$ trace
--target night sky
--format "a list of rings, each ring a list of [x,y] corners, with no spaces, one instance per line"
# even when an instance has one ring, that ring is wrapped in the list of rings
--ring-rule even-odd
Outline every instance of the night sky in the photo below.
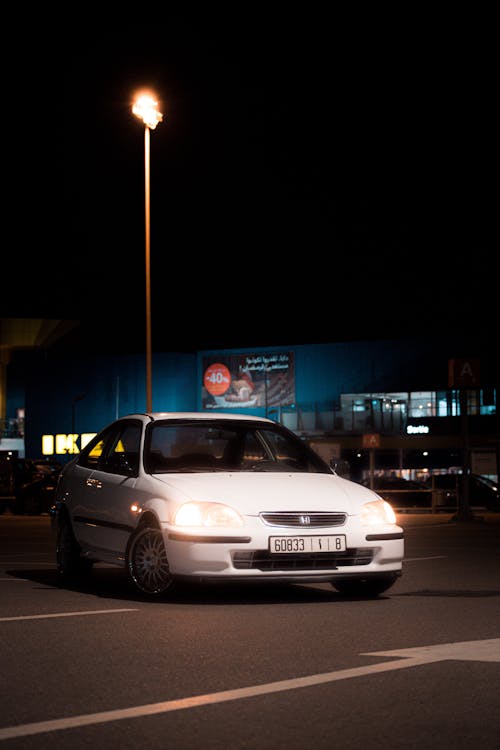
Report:
[[[158,351],[336,341],[462,332],[496,343],[498,322],[497,219],[498,163],[494,23],[485,15],[455,15],[389,13],[370,16],[359,8],[350,18],[308,9],[285,14],[249,6],[246,12],[204,11],[166,16],[155,23],[131,24],[75,14],[71,19],[41,17],[11,24],[11,52],[3,54],[6,73],[4,119],[4,243],[0,317],[40,317],[81,320],[80,336],[97,347],[142,351],[144,343],[144,127],[130,110],[134,91],[145,86],[156,90],[165,119],[151,134],[151,223],[153,342]]]

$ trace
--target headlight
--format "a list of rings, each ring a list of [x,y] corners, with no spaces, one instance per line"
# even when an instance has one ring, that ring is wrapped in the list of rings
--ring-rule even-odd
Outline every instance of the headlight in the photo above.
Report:
[[[390,504],[384,500],[379,500],[370,502],[364,504],[361,511],[361,521],[363,525],[396,524],[396,516]]]
[[[202,503],[188,502],[181,506],[174,515],[173,523],[177,526],[201,526],[206,527],[229,526],[243,526],[244,522],[241,516],[232,508],[221,503]]]

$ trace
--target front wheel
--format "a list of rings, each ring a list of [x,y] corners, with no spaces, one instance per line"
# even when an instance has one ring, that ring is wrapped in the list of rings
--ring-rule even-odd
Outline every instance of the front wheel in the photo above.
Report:
[[[380,576],[361,578],[344,579],[331,582],[333,587],[342,595],[369,598],[373,598],[386,591],[395,583],[397,576],[393,575]]]
[[[127,552],[127,571],[132,582],[139,591],[149,596],[159,597],[173,587],[173,580],[171,575],[162,533],[158,528],[146,527],[137,531],[131,539]]]

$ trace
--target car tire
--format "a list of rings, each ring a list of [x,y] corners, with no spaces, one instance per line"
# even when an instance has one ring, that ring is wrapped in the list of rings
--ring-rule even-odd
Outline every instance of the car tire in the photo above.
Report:
[[[126,565],[129,578],[134,586],[142,593],[150,597],[160,597],[173,589],[173,580],[171,575],[162,532],[156,527],[142,527],[135,532],[129,543],[126,556]]]
[[[93,565],[92,561],[82,558],[81,554],[81,550],[76,540],[69,520],[65,515],[59,519],[57,528],[56,559],[57,571],[62,579],[68,580],[89,574]]]
[[[367,598],[374,598],[386,591],[396,582],[398,576],[382,576],[378,577],[371,577],[355,579],[345,579],[331,582],[333,587],[341,594],[345,596],[351,596]]]

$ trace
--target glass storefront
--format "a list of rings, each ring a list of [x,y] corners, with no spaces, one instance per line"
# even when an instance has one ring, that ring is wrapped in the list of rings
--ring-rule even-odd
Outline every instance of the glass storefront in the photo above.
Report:
[[[375,431],[399,432],[408,419],[414,419],[434,417],[452,417],[461,415],[461,392],[457,389],[445,391],[422,391],[387,393],[374,393],[342,394],[340,398],[340,411],[337,416],[342,417],[344,428],[353,431],[362,430],[369,426]],[[496,389],[479,390],[466,390],[467,414],[472,415],[496,415]]]

